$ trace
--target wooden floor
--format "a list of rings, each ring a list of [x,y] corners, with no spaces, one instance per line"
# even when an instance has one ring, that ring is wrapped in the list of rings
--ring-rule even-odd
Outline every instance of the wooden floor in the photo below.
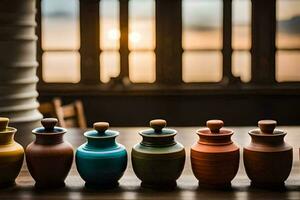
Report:
[[[204,200],[209,199],[220,199],[224,200],[235,199],[244,199],[248,200],[256,199],[260,200],[275,199],[287,199],[300,200],[300,178],[299,157],[300,135],[300,127],[279,127],[289,132],[285,140],[294,147],[294,165],[290,176],[286,182],[286,189],[282,191],[274,191],[250,188],[250,182],[245,173],[241,159],[240,168],[238,174],[232,183],[232,190],[228,191],[220,191],[198,188],[197,180],[194,177],[191,170],[189,155],[189,147],[199,138],[195,133],[197,127],[189,127],[187,128],[175,128],[179,131],[176,139],[186,147],[186,152],[187,158],[185,167],[182,176],[177,180],[178,186],[174,191],[159,191],[148,189],[144,189],[140,187],[140,182],[133,172],[131,164],[131,159],[129,159],[128,167],[120,182],[119,188],[108,190],[90,190],[85,188],[83,180],[79,176],[74,162],[71,172],[66,180],[66,187],[61,189],[51,190],[36,190],[34,187],[34,181],[29,174],[25,163],[19,176],[15,187],[0,190],[0,200],[9,199],[9,200],[18,199],[30,199],[49,200],[53,199],[57,200],[62,199],[157,199],[186,199],[200,199]],[[117,140],[126,146],[130,157],[131,149],[133,145],[139,142],[142,138],[138,135],[138,131],[144,128],[114,128],[120,131],[120,135]],[[241,147],[246,145],[251,140],[247,133],[252,127],[233,127],[235,134],[232,139]],[[84,142],[83,130],[77,129],[70,129],[64,137],[76,147]],[[25,144],[31,139],[24,139],[26,136],[18,135],[17,139]]]

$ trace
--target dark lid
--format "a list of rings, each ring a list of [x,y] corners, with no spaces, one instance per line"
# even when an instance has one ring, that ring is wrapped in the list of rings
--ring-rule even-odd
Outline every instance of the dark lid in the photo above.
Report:
[[[66,129],[61,127],[57,127],[56,125],[58,122],[59,121],[55,118],[45,118],[41,120],[41,123],[43,127],[36,128],[31,132],[34,134],[46,134],[44,135],[59,134],[66,133],[67,130]]]
[[[222,120],[218,120],[216,119],[214,120],[208,120],[206,123],[206,124],[208,128],[203,128],[198,130],[197,133],[201,135],[216,136],[232,135],[233,133],[233,131],[229,129],[221,128],[224,126],[224,122]]]
[[[148,137],[166,137],[173,136],[177,134],[177,131],[173,129],[171,129],[165,128],[167,124],[166,120],[160,119],[153,119],[155,120],[151,120],[150,123],[149,122],[151,128],[149,129],[143,130],[139,132],[140,135]]]
[[[116,137],[120,134],[119,133],[118,131],[109,130],[109,123],[107,122],[97,122],[93,124],[94,130],[88,131],[84,133],[84,136],[88,138],[111,138]]]
[[[273,120],[260,120],[259,122],[258,120],[258,125],[259,129],[254,129],[249,131],[249,134],[261,135],[268,136],[274,136],[278,135],[287,134],[283,131],[278,129],[275,129],[277,125],[277,121]]]
[[[16,131],[16,129],[12,127],[8,127],[9,122],[9,118],[4,117],[0,117],[0,133],[4,133]]]

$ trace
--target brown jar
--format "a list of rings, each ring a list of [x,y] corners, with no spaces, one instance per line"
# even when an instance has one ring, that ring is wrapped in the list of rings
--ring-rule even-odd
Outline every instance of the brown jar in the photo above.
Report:
[[[26,156],[27,165],[30,173],[36,182],[36,187],[44,188],[61,187],[65,185],[64,181],[68,174],[70,170],[73,160],[73,149],[71,145],[63,140],[63,136],[66,131],[66,129],[59,127],[54,127],[57,123],[57,119],[53,118],[46,118],[41,121],[43,127],[37,128],[31,132],[36,136],[36,140],[28,145],[25,152]]]
[[[293,157],[293,151],[291,146],[284,142],[284,138],[287,133],[281,130],[275,129],[277,122],[273,120],[262,120],[258,122],[259,129],[255,129],[248,132],[251,137],[251,141],[249,145],[245,147],[243,152],[245,169],[247,174],[251,181],[251,185],[260,187],[264,187],[268,188],[284,186],[284,182],[288,177],[290,173],[292,167]]]
[[[208,120],[207,123],[208,128],[199,129],[197,132],[200,138],[198,142],[193,145],[191,149],[191,159],[192,169],[195,176],[199,181],[199,186],[203,187],[224,188],[230,188],[231,184],[231,180],[236,176],[239,166],[239,148],[232,142],[231,137],[233,135],[233,131],[229,129],[222,128],[224,124],[222,120]]]

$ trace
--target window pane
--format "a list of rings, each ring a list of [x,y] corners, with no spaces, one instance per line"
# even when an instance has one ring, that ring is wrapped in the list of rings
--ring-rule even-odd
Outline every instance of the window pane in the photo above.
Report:
[[[131,50],[142,49],[147,49],[151,50],[155,48],[155,1],[153,0],[130,0],[129,3],[129,49]]]
[[[222,54],[219,52],[190,52],[188,51],[183,53],[183,69],[182,73],[184,82],[216,82],[221,81],[222,77]]]
[[[276,63],[277,61],[276,68],[276,79],[278,82],[289,81],[300,81],[300,64],[299,66],[300,60],[300,51],[290,52],[292,51],[279,51],[277,52]]]
[[[250,49],[251,45],[251,1],[249,0],[233,0],[233,28],[232,32],[233,36],[232,41],[232,45],[234,49]]]
[[[280,48],[289,48],[300,47],[300,0],[277,0],[277,47]]]
[[[79,49],[80,44],[79,21],[79,4],[78,0],[43,0],[41,5],[42,7],[42,45],[43,49],[75,49],[75,50]]]
[[[43,54],[43,80],[46,82],[65,82],[76,83],[80,81],[80,57],[79,53],[75,52],[47,52]]]
[[[232,66],[232,72],[235,77],[240,77],[243,82],[249,82],[251,78],[251,56],[250,52],[246,51],[240,51],[242,52],[236,51],[234,51],[232,57],[233,61]]]
[[[120,56],[118,51],[115,51],[111,52],[102,52],[100,56],[100,80],[105,83],[109,81],[111,77],[116,77],[119,75],[120,71]]]
[[[155,81],[155,54],[152,52],[133,52],[129,54],[129,77],[131,81],[132,82],[151,83]]]
[[[102,50],[109,49],[119,49],[120,36],[119,19],[119,1],[117,0],[101,0],[100,3],[100,47]]]
[[[204,0],[200,1],[194,0],[183,0],[183,39],[182,43],[184,49],[210,48],[220,49],[222,46],[222,0]]]

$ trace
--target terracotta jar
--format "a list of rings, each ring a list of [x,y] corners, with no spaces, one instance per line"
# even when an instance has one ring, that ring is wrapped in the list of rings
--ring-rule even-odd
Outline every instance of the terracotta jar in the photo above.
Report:
[[[61,187],[65,185],[64,181],[68,174],[70,170],[72,164],[73,158],[73,149],[71,145],[67,142],[63,140],[63,136],[67,130],[63,128],[59,127],[55,127],[58,121],[54,118],[46,118],[41,121],[43,127],[37,128],[31,132],[36,136],[36,140],[29,144],[26,149],[26,158],[28,169],[30,173],[36,182],[36,187],[44,188]]]
[[[24,151],[22,146],[14,141],[14,135],[16,132],[18,130],[12,127],[7,127],[8,123],[9,123],[9,119],[7,118],[0,117],[0,187],[5,187],[10,186],[15,184],[15,180],[19,173],[21,169],[24,158]]]
[[[290,173],[292,167],[293,157],[293,151],[291,146],[284,142],[284,138],[287,133],[281,130],[275,129],[277,122],[273,120],[262,120],[258,122],[259,129],[255,129],[248,132],[251,137],[251,141],[249,145],[245,147],[243,153],[245,169],[247,174],[250,179],[253,186],[264,187],[279,187],[284,186],[284,182],[288,177]]]
[[[109,123],[105,122],[98,122],[94,124],[94,130],[88,131],[83,134],[87,138],[87,142],[82,145],[77,149],[76,154],[76,163],[78,171],[80,175],[86,182],[86,187],[103,188],[108,188],[114,187],[118,185],[118,181],[123,175],[126,169],[127,165],[127,154],[126,150],[124,146],[116,142],[115,139],[119,134],[117,131],[109,130]]]
[[[220,188],[224,188],[231,187],[231,183],[232,179],[236,176],[239,166],[239,156],[240,158],[239,148],[232,142],[231,137],[233,135],[233,131],[229,129],[222,128],[224,124],[222,120],[208,120],[207,123],[208,128],[199,129],[197,132],[200,138],[191,148],[191,163],[193,172],[195,176],[199,182],[199,186],[206,187]]]
[[[183,170],[185,161],[185,151],[183,145],[175,141],[174,138],[177,133],[177,131],[173,129],[169,129],[165,128],[166,124],[166,120],[158,120],[160,119],[150,121],[151,129],[143,130],[138,133],[143,137],[142,141],[134,146],[132,150],[132,161],[133,169],[138,178],[142,181],[142,186],[147,187],[151,187],[161,189],[168,189],[176,187],[176,181],[180,176]]]

